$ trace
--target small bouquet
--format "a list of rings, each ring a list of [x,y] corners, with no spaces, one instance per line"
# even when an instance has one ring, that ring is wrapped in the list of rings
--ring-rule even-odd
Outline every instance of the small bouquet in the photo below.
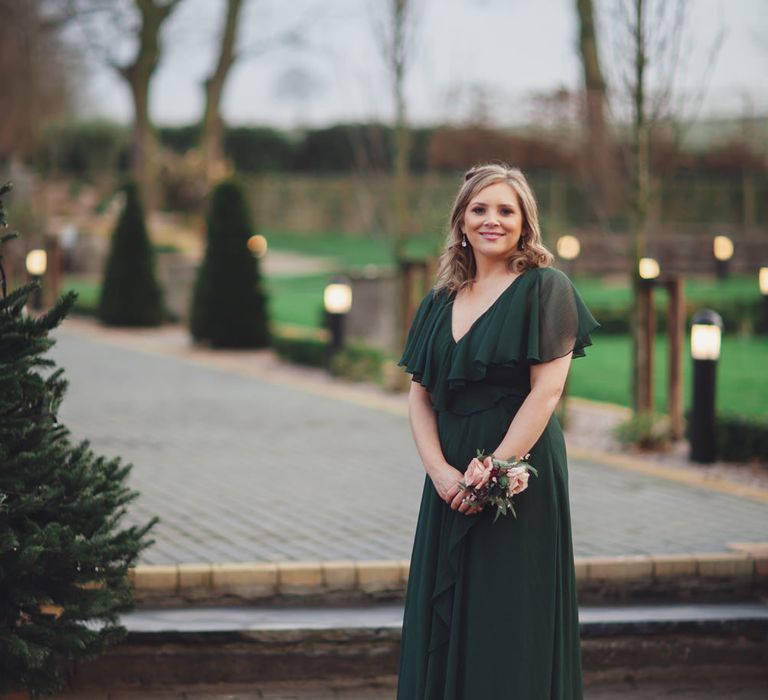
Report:
[[[471,462],[459,486],[468,492],[463,501],[479,506],[492,505],[496,506],[495,522],[500,515],[510,512],[516,518],[516,513],[512,497],[525,490],[528,485],[529,471],[538,477],[538,471],[527,462],[529,454],[519,459],[514,457],[510,460],[500,460],[490,455],[486,455],[482,450],[478,450],[476,459]],[[484,462],[490,456],[492,465],[488,468]]]

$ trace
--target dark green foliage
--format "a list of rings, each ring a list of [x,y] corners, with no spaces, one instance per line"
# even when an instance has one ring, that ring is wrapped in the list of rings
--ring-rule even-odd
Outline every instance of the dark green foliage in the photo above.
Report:
[[[368,124],[343,124],[321,129],[308,130],[295,150],[294,170],[312,172],[352,172],[369,169],[386,172],[392,169],[394,134],[391,126],[375,123]],[[415,173],[426,171],[428,164],[428,155],[433,129],[422,128],[411,130],[411,139],[410,166]]]
[[[199,146],[201,131],[200,123],[188,125],[169,127],[161,127],[157,129],[157,132],[161,145],[181,155],[185,154],[186,152]]]
[[[716,307],[723,320],[725,333],[732,333],[756,330],[761,301],[756,294],[754,299],[720,299],[704,300],[696,298],[695,302],[689,301],[686,312],[686,327],[690,327],[690,319],[697,309],[707,305]],[[603,306],[599,303],[590,303],[590,309],[596,317],[600,319],[601,326],[600,331],[604,334],[625,334],[629,333],[630,313],[629,306],[619,306],[613,305]],[[655,317],[657,333],[666,333],[667,317],[666,300],[660,296],[656,304],[656,313]]]
[[[315,337],[291,337],[276,335],[272,339],[273,346],[278,355],[283,359],[296,364],[313,367],[325,367],[328,363],[328,342]]]
[[[207,242],[205,256],[196,280],[191,311],[190,330],[195,340],[208,342],[215,347],[263,347],[269,345],[268,321],[265,294],[262,288],[258,259],[248,250],[247,241],[254,232],[249,211],[241,186],[235,180],[226,180],[214,189],[207,221]]]
[[[124,188],[125,204],[112,239],[111,247],[106,267],[100,302],[99,317],[105,324],[120,326],[152,326],[160,324],[164,319],[162,292],[154,273],[154,257],[145,225],[143,211],[135,183],[128,183]]]
[[[768,422],[756,418],[736,415],[727,415],[719,414],[716,421],[717,431],[717,448],[718,458],[726,461],[743,462],[755,460],[768,464]]]
[[[151,543],[146,537],[156,519],[141,527],[119,528],[127,504],[138,495],[124,484],[132,466],[94,455],[87,443],[73,444],[66,428],[56,418],[68,383],[52,361],[44,356],[54,342],[48,334],[59,325],[75,300],[71,291],[42,318],[27,316],[23,309],[35,285],[27,285],[0,297],[0,696],[11,689],[26,688],[35,698],[62,686],[73,660],[94,657],[123,636],[126,630],[118,625],[118,613],[132,608],[131,590],[127,575],[141,551]]]
[[[37,155],[39,167],[46,173],[65,174],[87,179],[118,170],[125,170],[128,160],[127,154],[130,140],[128,130],[123,126],[102,120],[83,122],[67,122],[50,125],[46,130]]]
[[[257,173],[273,171],[287,171],[291,169],[294,157],[294,146],[285,134],[277,130],[266,127],[233,127],[225,130],[223,139],[225,156],[230,159],[238,172]]]

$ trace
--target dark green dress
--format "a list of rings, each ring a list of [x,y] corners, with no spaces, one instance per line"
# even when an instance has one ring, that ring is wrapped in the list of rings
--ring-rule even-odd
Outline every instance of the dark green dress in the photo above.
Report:
[[[566,451],[560,426],[554,415],[531,451],[530,463],[538,469],[538,477],[531,475],[527,490],[515,497],[517,516],[502,516],[494,523],[493,508],[468,516],[454,510],[438,496],[428,476],[425,480],[412,553],[403,624],[397,700],[582,700],[579,628],[569,505]],[[479,448],[489,452],[497,448],[530,388],[530,365],[567,355],[582,357],[597,324],[566,275],[553,268],[535,268],[520,274],[457,343],[451,335],[452,293],[430,291],[417,310],[400,363],[431,394],[443,454],[450,464],[463,472]]]

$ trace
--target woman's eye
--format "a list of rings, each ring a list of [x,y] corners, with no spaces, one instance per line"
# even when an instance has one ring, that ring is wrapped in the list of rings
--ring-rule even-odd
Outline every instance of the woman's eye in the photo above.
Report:
[[[503,209],[502,208],[501,213],[503,216],[509,216],[513,214],[514,212],[514,210],[510,209]]]
[[[471,211],[475,214],[480,214],[484,213],[484,208],[482,207],[476,206],[478,207],[474,207]]]

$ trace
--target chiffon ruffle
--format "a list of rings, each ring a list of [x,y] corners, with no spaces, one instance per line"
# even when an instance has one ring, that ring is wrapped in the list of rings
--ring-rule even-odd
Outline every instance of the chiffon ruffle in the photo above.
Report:
[[[452,338],[451,317],[454,294],[431,290],[422,301],[414,318],[399,365],[430,392],[434,410],[467,414],[486,409],[519,391],[519,384],[509,371],[528,371],[528,365],[545,362],[573,353],[573,358],[585,356],[585,348],[592,344],[591,333],[599,327],[568,277],[555,268],[534,268],[519,275],[458,341]]]

